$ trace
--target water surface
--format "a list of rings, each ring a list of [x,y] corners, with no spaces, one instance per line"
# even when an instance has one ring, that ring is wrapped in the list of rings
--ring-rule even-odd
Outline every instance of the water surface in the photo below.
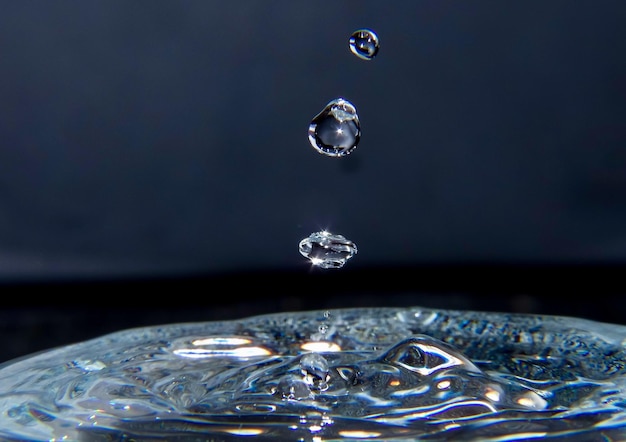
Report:
[[[623,440],[626,436],[626,326],[567,317],[411,308],[356,308],[271,314],[230,321],[173,324],[125,330],[83,342],[45,351],[0,365],[0,436],[10,440],[235,440],[243,436],[258,440],[469,440],[496,441],[541,438],[572,440]]]

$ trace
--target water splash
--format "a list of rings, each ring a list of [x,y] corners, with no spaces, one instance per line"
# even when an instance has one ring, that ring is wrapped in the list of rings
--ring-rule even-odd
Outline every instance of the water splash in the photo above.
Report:
[[[0,439],[37,441],[62,440],[162,439],[193,440],[204,438],[233,441],[242,436],[309,441],[334,439],[503,441],[535,437],[563,440],[623,440],[626,428],[626,327],[574,318],[412,308],[355,309],[272,314],[233,321],[165,325],[121,331],[92,340],[40,353],[0,365]]]

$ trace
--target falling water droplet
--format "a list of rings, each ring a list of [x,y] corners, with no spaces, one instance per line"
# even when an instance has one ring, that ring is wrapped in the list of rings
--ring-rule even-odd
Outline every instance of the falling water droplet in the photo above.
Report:
[[[349,44],[351,52],[363,60],[372,60],[377,54],[379,50],[379,40],[377,34],[371,30],[367,29],[359,29],[353,32],[349,40]]]
[[[351,258],[357,253],[357,248],[355,244],[341,235],[333,234],[327,231],[321,231],[312,234],[299,242],[299,250],[301,254],[310,260],[313,265],[326,269],[331,268],[340,268]]]
[[[360,122],[354,105],[348,101],[342,98],[337,98],[329,102],[323,110],[317,115],[313,119],[309,126],[308,134],[311,145],[320,153],[334,157],[341,157],[350,154],[357,146],[361,135]]]

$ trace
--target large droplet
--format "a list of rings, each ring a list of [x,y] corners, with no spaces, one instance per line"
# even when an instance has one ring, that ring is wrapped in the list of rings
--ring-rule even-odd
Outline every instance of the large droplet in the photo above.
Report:
[[[353,242],[340,235],[333,234],[327,231],[321,231],[312,234],[299,242],[299,250],[301,254],[310,260],[313,265],[326,269],[331,268],[340,268],[351,258],[357,253],[357,247]]]
[[[349,40],[349,46],[352,53],[364,60],[372,60],[377,55],[380,46],[378,37],[375,32],[369,29],[359,29],[353,32]]]
[[[313,119],[309,126],[308,134],[311,145],[320,153],[334,157],[341,157],[349,154],[357,147],[361,134],[360,122],[354,105],[348,101],[342,98],[338,98],[329,102],[323,110],[317,115]]]

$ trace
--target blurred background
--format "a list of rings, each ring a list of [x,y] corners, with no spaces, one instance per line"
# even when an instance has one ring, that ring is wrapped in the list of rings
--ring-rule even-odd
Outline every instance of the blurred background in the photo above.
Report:
[[[626,324],[626,2],[540,2],[310,1],[65,1],[3,1],[0,32],[0,361],[131,327],[179,322],[230,319],[271,312],[363,306],[416,306],[567,315]],[[320,155],[308,144],[308,123],[331,100],[342,96],[357,107],[363,134],[356,151],[343,159]],[[298,241],[324,228],[356,242],[359,253],[340,269],[316,269],[298,252]],[[380,52],[369,62],[355,57],[347,47],[351,32],[367,26],[380,37]]]

